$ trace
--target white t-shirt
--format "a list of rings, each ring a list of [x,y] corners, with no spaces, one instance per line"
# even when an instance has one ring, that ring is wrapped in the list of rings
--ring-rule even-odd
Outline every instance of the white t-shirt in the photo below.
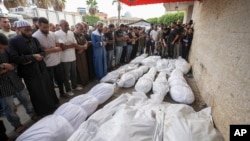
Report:
[[[151,30],[150,35],[154,41],[157,41],[158,33],[159,32],[155,30]]]
[[[2,33],[8,38],[10,38],[18,34],[15,33],[17,32],[15,32],[11,30],[8,32],[1,30],[0,29],[0,33]]]
[[[37,30],[32,36],[36,38],[40,43],[43,48],[52,48],[56,47],[56,38],[53,32],[49,32],[49,34],[47,36],[44,34],[39,30]],[[46,55],[44,59],[45,62],[47,67],[50,67],[58,65],[61,61],[61,51],[59,52],[54,52]]]
[[[60,30],[58,31],[56,31],[55,34],[57,41],[55,42],[60,43],[62,43],[66,45],[69,45],[73,43],[77,43],[76,38],[75,40],[74,33],[72,31],[68,31],[66,34],[64,31]],[[71,62],[76,60],[75,49],[76,48],[71,48],[67,49],[63,51],[62,50],[61,58],[61,62]]]

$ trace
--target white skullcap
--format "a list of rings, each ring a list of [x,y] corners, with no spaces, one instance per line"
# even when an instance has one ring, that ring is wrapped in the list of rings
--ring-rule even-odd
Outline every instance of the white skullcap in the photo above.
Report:
[[[19,20],[17,23],[16,27],[21,28],[19,27],[24,27],[31,26],[31,25],[28,21],[24,20]]]

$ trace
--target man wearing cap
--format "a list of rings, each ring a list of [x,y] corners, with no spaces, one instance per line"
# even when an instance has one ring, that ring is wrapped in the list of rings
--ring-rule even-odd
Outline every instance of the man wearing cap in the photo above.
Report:
[[[105,50],[106,42],[104,41],[103,30],[103,23],[99,22],[97,22],[97,28],[96,30],[92,32],[91,37],[93,48],[93,55],[94,69],[97,79],[99,80],[106,75],[107,71],[106,48]]]
[[[114,54],[114,24],[110,24],[109,27],[108,32],[104,34],[105,37],[107,41],[106,52],[107,50],[107,67],[109,71],[111,70],[113,66],[112,65],[113,58]]]
[[[32,30],[31,25],[27,20],[22,20],[17,23],[17,28],[19,28],[20,34],[14,37],[9,40],[9,52],[12,59],[14,63],[18,65],[17,70],[18,74],[23,78],[29,92],[32,103],[35,111],[38,116],[43,116],[49,114],[54,111],[57,107],[58,103],[59,102],[55,92],[54,87],[47,71],[45,62],[43,61],[45,53],[44,53],[39,42],[36,38],[32,37]]]

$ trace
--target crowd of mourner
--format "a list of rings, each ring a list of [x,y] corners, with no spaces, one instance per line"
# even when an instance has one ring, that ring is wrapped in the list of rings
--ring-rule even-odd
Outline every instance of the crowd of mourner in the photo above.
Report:
[[[10,24],[8,17],[0,17],[0,24],[0,100],[2,111],[17,133],[21,133],[25,128],[16,112],[16,106],[13,102],[15,96],[25,108],[26,112],[33,120],[37,120],[44,116],[53,112],[59,105],[59,98],[68,98],[74,95],[73,90],[80,90],[92,80],[99,80],[109,72],[124,64],[128,63],[137,56],[146,53],[150,55],[159,55],[163,58],[176,58],[180,56],[187,60],[193,36],[192,21],[184,25],[180,20],[173,22],[170,26],[162,24],[158,25],[151,24],[151,28],[129,26],[122,24],[118,26],[113,24],[106,25],[101,22],[97,22],[91,30],[87,22],[78,23],[74,26],[70,26],[67,20],[62,20],[56,25],[50,23],[45,17],[34,18],[32,24],[25,20],[20,20]],[[59,89],[60,97],[56,95],[55,87]]]

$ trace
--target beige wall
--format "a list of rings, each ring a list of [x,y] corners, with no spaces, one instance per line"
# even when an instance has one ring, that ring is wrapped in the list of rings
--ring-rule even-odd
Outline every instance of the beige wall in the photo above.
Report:
[[[213,118],[216,126],[223,135],[226,141],[229,141],[229,124],[250,124],[250,0],[202,0],[202,2],[195,2],[192,19],[194,20],[195,26],[195,33],[189,59],[192,65],[194,75],[203,98],[208,105],[212,107]]]

